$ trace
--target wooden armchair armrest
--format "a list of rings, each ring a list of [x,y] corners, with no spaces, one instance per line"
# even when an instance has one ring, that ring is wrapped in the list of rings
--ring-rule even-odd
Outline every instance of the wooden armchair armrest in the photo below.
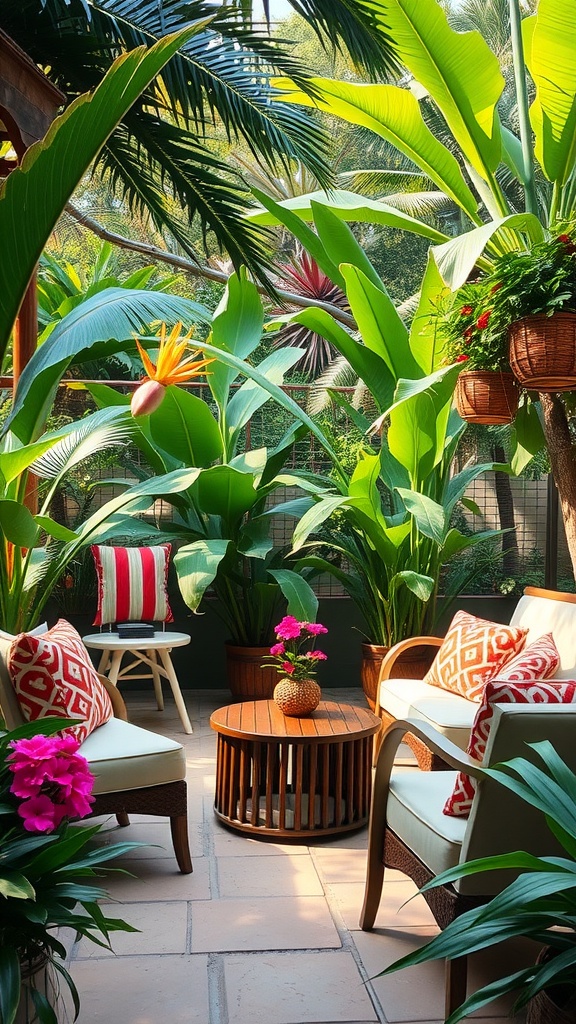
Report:
[[[405,652],[418,647],[427,647],[439,649],[443,642],[443,638],[432,636],[420,636],[408,638],[395,644],[382,659],[378,680],[375,702],[375,714],[381,715],[381,707],[379,699],[380,685],[382,681],[393,677],[394,673],[394,667],[399,657]]]
[[[444,735],[434,728],[431,724],[416,719],[396,720],[384,733],[376,764],[377,770],[379,761],[383,758],[391,761],[388,773],[389,777],[398,747],[406,733],[414,735],[422,741],[434,753],[456,770],[461,771],[479,780],[483,777],[478,760],[471,757]]]
[[[128,721],[128,716],[126,706],[121,695],[116,686],[114,686],[106,676],[98,673],[98,678],[106,690],[110,698],[112,705],[114,717],[124,721]]]

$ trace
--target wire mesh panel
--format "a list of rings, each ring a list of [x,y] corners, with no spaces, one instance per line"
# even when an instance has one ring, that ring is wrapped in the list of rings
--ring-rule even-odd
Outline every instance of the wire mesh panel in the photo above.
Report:
[[[459,573],[467,581],[460,587],[463,593],[488,594],[519,594],[525,585],[544,585],[546,553],[548,549],[548,579],[551,563],[557,566],[557,582],[560,589],[574,589],[574,579],[561,519],[555,507],[552,514],[558,518],[558,529],[550,530],[548,500],[548,478],[544,475],[537,479],[515,478],[503,473],[488,472],[474,481],[466,492],[467,501],[456,508],[452,525],[469,535],[486,530],[505,530],[504,534],[489,545],[480,545],[457,557],[443,573],[440,591]],[[124,490],[124,485],[146,478],[151,472],[141,452],[129,444],[119,450],[100,452],[76,469],[55,499],[54,515],[71,529],[101,505]],[[256,411],[241,436],[238,450],[275,449],[295,422],[293,414],[270,400]],[[377,451],[379,437],[367,442],[341,407],[332,406],[319,415],[321,427],[346,469],[353,471],[359,448],[372,444]],[[326,487],[330,485],[331,460],[316,437],[310,432],[292,445],[285,462],[285,472],[299,471],[325,478]],[[55,405],[55,423],[77,420],[96,407],[87,391],[62,387]],[[296,519],[292,515],[272,516],[271,533],[275,547],[289,550]],[[156,500],[149,508],[145,517],[158,526],[171,520],[173,510],[168,501]],[[320,597],[340,597],[345,592],[332,576],[322,575],[313,584]],[[468,435],[463,460],[486,461],[481,435]],[[268,499],[269,507],[302,496],[297,486],[281,486]],[[306,409],[310,387],[303,385],[288,385],[284,390],[297,405]],[[208,385],[192,382],[186,387],[216,411]],[[338,512],[334,520],[320,530],[320,539],[328,539],[338,524]],[[138,382],[108,382],[123,393],[129,394]],[[550,550],[550,537],[558,543]],[[350,396],[351,389],[338,389]]]

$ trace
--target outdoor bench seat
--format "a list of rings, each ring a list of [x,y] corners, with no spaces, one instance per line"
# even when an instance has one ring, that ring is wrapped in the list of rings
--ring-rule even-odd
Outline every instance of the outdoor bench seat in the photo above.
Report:
[[[395,645],[382,660],[377,690],[375,711],[382,719],[382,732],[397,720],[416,720],[432,727],[461,749],[466,750],[472,725],[479,705],[457,694],[429,684],[420,679],[396,678],[394,671],[397,658],[412,647],[441,647],[442,637],[410,637]],[[560,665],[553,679],[576,679],[576,595],[527,586],[510,619],[510,624],[528,629],[526,645],[547,633],[552,633],[560,658]],[[444,768],[446,764],[430,751],[422,741],[410,735],[407,740],[416,755],[420,767],[425,769]]]

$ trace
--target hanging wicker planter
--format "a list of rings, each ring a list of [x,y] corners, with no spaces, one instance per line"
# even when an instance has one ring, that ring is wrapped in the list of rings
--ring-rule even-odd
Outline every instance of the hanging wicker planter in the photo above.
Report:
[[[497,425],[508,424],[513,421],[517,411],[519,398],[519,389],[512,372],[496,371],[469,370],[461,372],[458,378],[455,394],[455,402],[459,415],[468,422],[486,425]]]
[[[524,388],[537,391],[551,393],[576,390],[576,314],[560,312],[551,316],[539,315],[523,318],[509,326],[510,364],[515,377]]]

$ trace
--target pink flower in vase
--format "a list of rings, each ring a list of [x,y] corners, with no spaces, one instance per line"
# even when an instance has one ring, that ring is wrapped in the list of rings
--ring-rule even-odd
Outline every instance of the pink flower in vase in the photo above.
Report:
[[[270,648],[270,655],[275,656],[282,656],[285,652],[285,644],[282,642],[275,644]]]
[[[292,663],[287,661],[282,663],[282,670],[288,675],[292,675],[294,671],[294,667]]]
[[[288,615],[283,618],[279,624],[275,627],[275,631],[278,638],[282,640],[289,640],[299,638],[301,631],[301,626],[297,619],[293,616]]]

